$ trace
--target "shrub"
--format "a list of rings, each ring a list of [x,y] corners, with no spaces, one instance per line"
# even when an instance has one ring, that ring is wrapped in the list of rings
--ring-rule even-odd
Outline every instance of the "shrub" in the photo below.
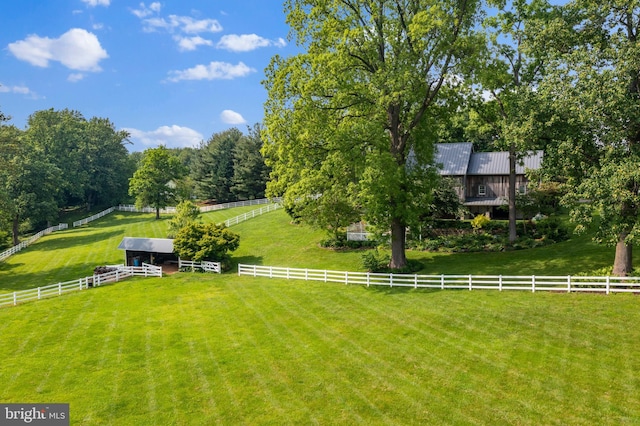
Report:
[[[370,272],[379,272],[385,269],[387,269],[391,259],[390,255],[387,253],[381,253],[377,247],[375,250],[365,252],[362,256],[362,263],[364,268]]]
[[[474,230],[477,231],[487,226],[491,221],[486,215],[477,215],[471,222],[471,224]]]
[[[192,260],[197,262],[205,260],[213,261],[226,262],[229,257],[228,252],[236,250],[239,245],[239,235],[227,229],[224,224],[215,224],[211,223],[205,224],[193,222],[179,230],[174,240],[174,250],[181,258]]]

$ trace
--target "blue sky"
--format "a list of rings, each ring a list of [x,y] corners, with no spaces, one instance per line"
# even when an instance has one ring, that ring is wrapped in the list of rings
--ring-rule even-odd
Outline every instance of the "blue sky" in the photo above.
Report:
[[[296,47],[287,40],[288,30],[281,0],[189,0],[158,2],[146,2],[122,0],[22,0],[4,3],[0,17],[0,110],[13,118],[9,123],[24,129],[29,115],[37,111],[52,108],[77,110],[87,119],[95,116],[109,118],[117,128],[127,130],[131,135],[130,151],[139,151],[162,144],[171,147],[195,146],[215,133],[235,126],[242,130],[262,120],[266,92],[261,84],[271,57],[276,54],[287,56],[296,53]]]

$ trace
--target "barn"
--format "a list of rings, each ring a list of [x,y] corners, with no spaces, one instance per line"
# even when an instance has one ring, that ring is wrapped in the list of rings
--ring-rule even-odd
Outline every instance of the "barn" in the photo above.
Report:
[[[169,263],[178,263],[178,257],[173,250],[173,239],[149,238],[145,238],[125,237],[117,248],[125,251],[125,266],[140,266],[144,263],[156,265],[161,265]]]

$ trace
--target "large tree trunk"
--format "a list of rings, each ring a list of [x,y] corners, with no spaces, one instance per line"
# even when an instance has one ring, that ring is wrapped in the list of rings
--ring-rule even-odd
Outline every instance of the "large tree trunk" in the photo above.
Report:
[[[617,242],[616,249],[613,270],[613,275],[618,276],[626,276],[631,272],[633,268],[632,263],[632,244],[626,244],[625,240],[627,236],[627,232],[619,234],[618,243]]]
[[[16,214],[13,218],[12,225],[13,246],[20,244],[19,237],[19,216]]]
[[[509,242],[514,243],[517,238],[517,233],[516,222],[517,218],[516,205],[516,150],[515,144],[511,144],[509,148],[509,186],[508,190],[509,226]]]
[[[407,265],[407,261],[405,253],[406,231],[406,225],[400,218],[393,218],[391,224],[391,261],[389,267],[392,269],[398,269],[403,268]]]

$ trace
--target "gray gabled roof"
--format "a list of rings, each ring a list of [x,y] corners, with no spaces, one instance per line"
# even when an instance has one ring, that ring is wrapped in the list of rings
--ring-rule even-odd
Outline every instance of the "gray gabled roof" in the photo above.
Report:
[[[471,156],[467,173],[469,175],[509,175],[509,152],[482,152],[480,153],[473,153]],[[543,151],[535,151],[530,153],[517,163],[516,168],[516,174],[524,174],[526,169],[530,169],[535,170],[541,167],[543,155]]]
[[[462,176],[466,175],[473,149],[473,143],[464,142],[462,143],[448,143],[436,144],[436,148],[434,162],[437,165],[441,165],[442,169],[439,170],[439,174],[445,176]]]
[[[119,250],[140,251],[158,253],[173,253],[173,239],[147,238],[143,238],[125,237],[118,247]]]

